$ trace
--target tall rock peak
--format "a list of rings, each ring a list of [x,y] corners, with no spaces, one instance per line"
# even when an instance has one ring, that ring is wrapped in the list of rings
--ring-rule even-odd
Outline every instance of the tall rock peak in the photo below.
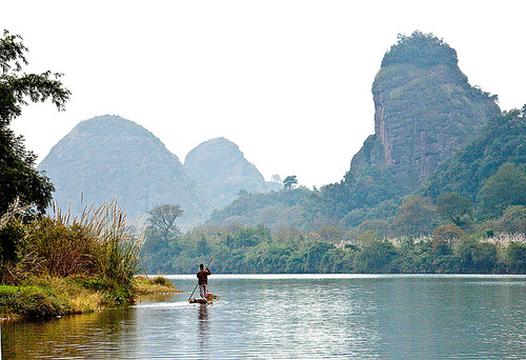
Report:
[[[417,188],[436,170],[437,166],[477,136],[488,120],[499,115],[500,111],[495,98],[477,88],[470,86],[467,77],[459,70],[456,52],[444,42],[430,34],[415,32],[410,36],[399,36],[399,40],[385,55],[372,87],[375,110],[375,134],[369,137],[362,148],[352,161],[350,175],[357,174],[372,166],[390,171],[394,176],[402,192],[408,192]]]

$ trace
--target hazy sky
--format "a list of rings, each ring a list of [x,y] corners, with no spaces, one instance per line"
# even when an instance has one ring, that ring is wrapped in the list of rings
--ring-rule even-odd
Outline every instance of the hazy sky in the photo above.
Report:
[[[0,16],[0,27],[22,35],[30,51],[31,70],[38,71],[49,69],[65,73],[64,81],[74,94],[64,113],[57,113],[51,105],[31,105],[14,124],[15,130],[27,138],[27,146],[43,158],[53,145],[80,121],[102,114],[118,114],[140,124],[155,134],[183,161],[186,153],[201,142],[214,137],[224,136],[237,143],[246,156],[268,178],[276,172],[283,176],[295,173],[302,184],[309,186],[339,181],[349,167],[350,161],[368,135],[373,133],[373,106],[371,85],[384,53],[395,42],[397,33],[410,33],[416,29],[435,33],[457,50],[461,68],[472,83],[499,96],[501,108],[519,107],[526,102],[526,74],[524,62],[526,58],[524,15],[526,8],[523,1],[288,1],[62,1],[13,1],[3,1]]]

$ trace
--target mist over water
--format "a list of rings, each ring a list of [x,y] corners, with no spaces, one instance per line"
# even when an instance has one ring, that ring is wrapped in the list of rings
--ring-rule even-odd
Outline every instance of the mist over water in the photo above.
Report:
[[[95,314],[74,316],[41,323],[8,323],[2,325],[2,351],[5,359],[46,358],[125,358],[129,359],[194,358],[234,359],[247,358],[416,359],[526,359],[526,277],[488,276],[310,275],[223,275],[212,277],[210,283],[212,291],[220,295],[222,300],[209,306],[187,304],[185,294],[145,301],[132,308],[106,310]],[[195,286],[193,276],[171,276],[178,287],[188,292]]]

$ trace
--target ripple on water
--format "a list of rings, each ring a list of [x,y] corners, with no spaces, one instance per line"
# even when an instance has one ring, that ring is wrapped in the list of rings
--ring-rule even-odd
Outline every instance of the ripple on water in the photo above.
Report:
[[[217,359],[261,358],[342,359],[522,359],[526,358],[526,326],[523,320],[526,315],[526,279],[501,277],[379,276],[304,276],[212,277],[210,286],[222,297],[220,301],[208,306],[187,303],[185,295],[177,295],[164,302],[145,302],[128,309],[113,309],[94,314],[66,317],[56,322],[3,324],[2,347],[4,359],[59,358],[171,359],[175,358],[194,359],[210,358]],[[175,279],[179,288],[190,291],[194,286],[193,277]]]

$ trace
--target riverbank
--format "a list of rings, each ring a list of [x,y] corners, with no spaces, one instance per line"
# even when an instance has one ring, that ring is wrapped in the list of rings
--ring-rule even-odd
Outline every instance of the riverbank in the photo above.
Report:
[[[73,277],[61,278],[53,277],[29,279],[20,285],[0,285],[0,320],[19,320],[24,319],[31,320],[94,312],[109,307],[132,305],[143,296],[174,293],[180,292],[170,281],[162,277],[149,278],[145,277],[134,277],[130,285],[124,286],[97,278]]]

